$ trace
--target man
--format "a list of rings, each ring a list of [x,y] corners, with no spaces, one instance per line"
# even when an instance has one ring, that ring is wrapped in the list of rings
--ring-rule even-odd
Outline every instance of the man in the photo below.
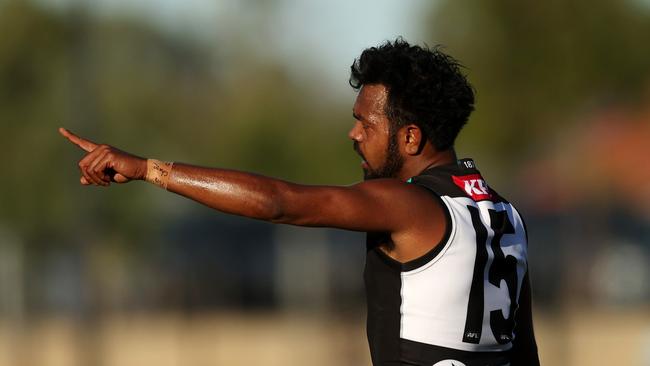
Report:
[[[539,364],[532,325],[529,282],[527,274],[527,238],[523,221],[516,209],[487,185],[471,159],[457,160],[453,142],[473,110],[474,93],[455,60],[438,49],[420,48],[399,39],[367,50],[353,63],[350,84],[359,91],[353,109],[354,125],[349,134],[362,160],[365,181],[351,186],[307,186],[237,171],[200,167],[137,157],[107,145],[98,145],[60,128],[61,134],[88,153],[79,162],[82,184],[104,186],[136,180],[144,180],[223,212],[280,223],[307,226],[324,226],[367,232],[367,256],[365,273],[368,307],[368,335],[373,365],[465,365],[472,366],[535,365]]]

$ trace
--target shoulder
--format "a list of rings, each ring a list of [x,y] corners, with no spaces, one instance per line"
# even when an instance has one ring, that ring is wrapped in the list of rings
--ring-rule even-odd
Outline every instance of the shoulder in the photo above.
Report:
[[[377,179],[359,183],[356,188],[365,194],[370,195],[383,203],[384,208],[383,212],[391,211],[393,213],[404,218],[407,223],[407,227],[417,226],[423,222],[428,222],[431,218],[442,217],[444,214],[444,205],[441,201],[438,193],[421,184],[413,184],[413,182],[406,182],[395,179]]]
[[[416,184],[412,184],[395,179],[377,179],[363,182],[356,185],[355,189],[357,190],[368,199],[378,203],[377,207],[381,207],[373,214],[379,215],[380,214],[391,218],[394,222],[399,223],[393,232],[418,230],[418,228],[429,225],[432,219],[437,220],[444,218],[445,212],[444,205],[435,193],[423,186]]]
[[[376,242],[372,245],[381,247],[383,252],[391,258],[401,263],[405,263],[421,257],[440,244],[446,235],[450,226],[449,214],[439,195],[422,185],[396,181],[379,181],[366,182],[367,189],[378,193],[382,198],[385,209],[376,213],[391,216],[396,224],[389,232],[391,240],[385,243]]]
[[[411,184],[411,182],[405,182],[395,179],[375,179],[367,181],[361,182],[350,187],[361,194],[371,195],[387,201],[396,206],[405,205],[411,206],[424,203],[429,200],[437,205],[437,200],[432,199],[432,192],[427,190],[423,185],[417,184]]]

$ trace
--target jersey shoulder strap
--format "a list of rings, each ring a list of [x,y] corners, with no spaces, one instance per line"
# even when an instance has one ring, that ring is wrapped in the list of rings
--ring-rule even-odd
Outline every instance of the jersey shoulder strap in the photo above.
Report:
[[[459,197],[468,197],[476,201],[489,200],[495,202],[508,202],[489,187],[474,163],[473,159],[465,158],[458,161],[452,164],[437,166],[427,169],[418,175],[413,177],[408,180],[409,183],[421,185],[432,191],[438,196]]]

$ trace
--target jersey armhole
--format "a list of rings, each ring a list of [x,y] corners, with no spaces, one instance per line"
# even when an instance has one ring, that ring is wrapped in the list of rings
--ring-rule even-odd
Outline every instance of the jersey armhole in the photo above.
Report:
[[[424,188],[432,194],[433,198],[437,200],[438,203],[441,207],[444,213],[445,219],[445,232],[439,242],[428,252],[417,258],[401,264],[401,270],[404,272],[412,271],[421,267],[428,263],[441,253],[445,247],[449,244],[453,227],[453,222],[449,208],[442,198],[433,190],[426,186],[415,183],[419,186]]]

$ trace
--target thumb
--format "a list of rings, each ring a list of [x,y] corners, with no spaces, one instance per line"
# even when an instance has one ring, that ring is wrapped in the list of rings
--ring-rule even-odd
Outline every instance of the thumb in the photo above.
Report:
[[[113,177],[112,179],[117,183],[125,183],[129,181],[130,181],[130,179],[119,173],[116,173]]]

